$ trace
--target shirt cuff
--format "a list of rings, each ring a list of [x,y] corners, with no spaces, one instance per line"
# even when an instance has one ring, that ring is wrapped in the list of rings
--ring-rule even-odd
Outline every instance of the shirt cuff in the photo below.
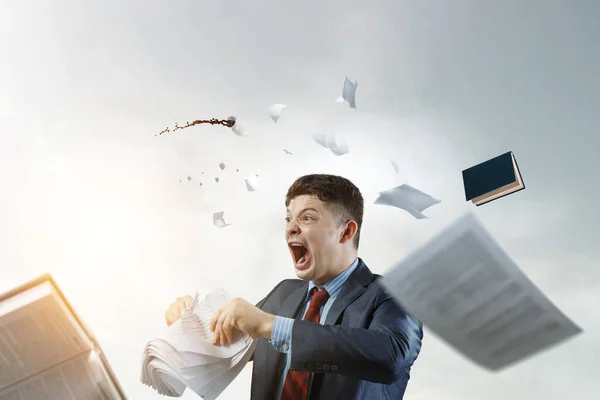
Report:
[[[285,317],[275,316],[272,329],[270,341],[274,349],[282,353],[288,353],[291,348],[292,335],[292,331],[294,319]]]

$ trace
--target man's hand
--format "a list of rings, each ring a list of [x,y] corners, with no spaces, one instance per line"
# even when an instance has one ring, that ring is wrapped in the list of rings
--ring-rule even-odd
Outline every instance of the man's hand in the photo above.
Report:
[[[191,296],[188,295],[183,297],[178,297],[169,307],[165,313],[165,319],[168,327],[175,322],[181,317],[181,311],[191,307],[193,299]]]
[[[275,316],[267,313],[261,310],[252,304],[240,298],[236,298],[220,309],[212,319],[210,323],[210,330],[215,333],[214,344],[228,345],[234,341],[234,334],[238,331],[244,332],[254,338],[262,337],[270,339],[272,327]]]

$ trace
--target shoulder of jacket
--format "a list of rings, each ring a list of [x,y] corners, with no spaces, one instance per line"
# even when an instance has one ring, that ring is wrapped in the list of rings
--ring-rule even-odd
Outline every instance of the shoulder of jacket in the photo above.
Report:
[[[274,291],[279,290],[287,290],[296,288],[303,285],[304,281],[300,279],[286,279],[282,281],[274,288],[273,292]]]
[[[373,274],[373,279],[367,287],[375,292],[375,295],[381,302],[393,297],[382,283],[381,280],[382,276],[377,274]]]

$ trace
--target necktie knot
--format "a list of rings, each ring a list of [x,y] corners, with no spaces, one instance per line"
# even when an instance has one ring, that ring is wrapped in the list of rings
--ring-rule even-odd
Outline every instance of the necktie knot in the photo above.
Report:
[[[316,287],[312,289],[313,292],[312,297],[310,301],[309,308],[314,309],[319,309],[326,303],[329,298],[329,293],[325,290],[320,290]]]

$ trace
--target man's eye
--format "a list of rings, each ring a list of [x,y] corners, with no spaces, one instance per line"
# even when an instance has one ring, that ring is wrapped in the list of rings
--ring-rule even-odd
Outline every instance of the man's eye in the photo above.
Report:
[[[312,220],[312,217],[308,216],[304,216],[304,219],[307,220]]]

